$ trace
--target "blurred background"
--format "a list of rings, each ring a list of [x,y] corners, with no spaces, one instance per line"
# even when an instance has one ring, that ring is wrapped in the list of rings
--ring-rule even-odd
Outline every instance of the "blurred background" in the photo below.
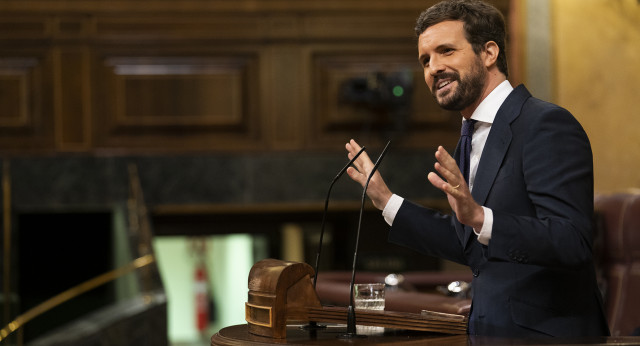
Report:
[[[380,169],[394,192],[431,207],[447,210],[446,200],[425,181],[438,145],[454,150],[459,134],[459,115],[438,109],[427,90],[418,61],[413,25],[420,12],[436,1],[341,0],[337,1],[253,0],[117,0],[0,0],[0,147],[2,174],[1,327],[13,326],[7,344],[55,344],[76,336],[134,344],[207,345],[211,336],[222,327],[243,323],[249,269],[257,261],[268,257],[314,264],[325,197],[330,182],[347,161],[344,145],[351,137],[367,147],[369,155],[375,158],[389,139],[393,143]],[[640,2],[636,0],[494,0],[508,21],[509,79],[514,86],[523,82],[535,96],[565,106],[582,123],[593,145],[596,193],[604,194],[640,187],[640,137],[638,131],[640,112],[634,104],[640,94]],[[409,252],[386,242],[387,227],[378,211],[366,204],[358,265],[359,270],[391,272],[461,270],[456,265]],[[333,187],[320,270],[350,269],[362,191],[345,177]],[[56,307],[41,313],[30,309],[68,289],[73,289]],[[29,321],[16,318],[28,313]]]

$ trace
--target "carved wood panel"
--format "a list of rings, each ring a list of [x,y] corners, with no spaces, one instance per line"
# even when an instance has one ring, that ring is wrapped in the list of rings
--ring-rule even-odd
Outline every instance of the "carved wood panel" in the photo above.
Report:
[[[214,1],[195,0],[170,2],[154,0],[108,2],[91,0],[59,1],[7,0],[0,3],[0,152],[20,151],[89,152],[108,150],[120,152],[173,151],[309,150],[338,148],[351,137],[367,138],[370,143],[383,143],[390,137],[403,139],[399,145],[409,148],[424,148],[455,143],[460,120],[435,106],[422,79],[422,73],[417,63],[412,27],[416,16],[434,1],[333,0],[320,2],[228,0]],[[383,84],[391,95],[363,102],[376,87]],[[510,0],[494,0],[495,4],[507,15]]]
[[[169,50],[161,52],[131,52],[125,54],[106,51],[103,56],[96,59],[97,70],[94,88],[98,91],[95,96],[96,118],[94,130],[96,147],[109,148],[124,146],[134,148],[153,148],[163,150],[182,147],[201,148],[206,150],[227,149],[231,145],[238,145],[245,149],[257,145],[259,139],[257,123],[258,115],[257,98],[258,92],[254,84],[250,83],[251,77],[257,73],[257,56],[250,53],[232,53],[214,55],[204,52],[197,52],[182,56]]]
[[[49,57],[43,52],[35,52],[31,51],[15,52],[0,54],[0,147],[8,150],[41,149],[50,148],[53,144],[54,131],[53,126],[51,98],[49,92],[52,82],[49,76],[51,70]]]

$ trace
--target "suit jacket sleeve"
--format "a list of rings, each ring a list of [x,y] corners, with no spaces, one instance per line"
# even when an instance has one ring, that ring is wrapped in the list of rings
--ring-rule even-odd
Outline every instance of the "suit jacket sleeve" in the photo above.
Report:
[[[388,240],[393,243],[408,247],[422,253],[442,258],[462,264],[468,265],[464,252],[461,239],[462,235],[455,229],[460,229],[460,225],[453,216],[443,214],[435,210],[422,207],[405,199],[394,220]]]

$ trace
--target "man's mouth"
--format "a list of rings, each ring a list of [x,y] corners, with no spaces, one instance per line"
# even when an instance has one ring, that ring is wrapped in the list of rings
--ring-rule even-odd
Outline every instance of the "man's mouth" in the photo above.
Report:
[[[445,79],[441,79],[436,81],[434,85],[434,89],[433,92],[435,96],[442,97],[448,94],[453,90],[456,80],[455,78],[449,78]]]
[[[443,97],[453,91],[453,89],[455,86],[455,82],[459,81],[459,77],[456,73],[450,72],[448,73],[440,73],[434,76],[433,84],[432,89],[432,93],[437,97]]]
[[[439,81],[436,86],[437,90],[439,90],[445,87],[451,83],[452,83],[452,80],[446,80],[444,81]]]

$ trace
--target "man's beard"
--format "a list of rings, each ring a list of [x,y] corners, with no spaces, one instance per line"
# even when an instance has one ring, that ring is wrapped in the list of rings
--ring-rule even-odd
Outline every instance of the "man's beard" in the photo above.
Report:
[[[473,64],[469,75],[460,80],[460,75],[456,72],[444,72],[435,76],[432,89],[432,94],[440,107],[446,110],[457,111],[461,111],[468,107],[481,97],[486,77],[487,72],[483,67],[479,59]],[[441,98],[436,97],[436,86],[439,80],[447,78],[457,82],[457,88]]]

